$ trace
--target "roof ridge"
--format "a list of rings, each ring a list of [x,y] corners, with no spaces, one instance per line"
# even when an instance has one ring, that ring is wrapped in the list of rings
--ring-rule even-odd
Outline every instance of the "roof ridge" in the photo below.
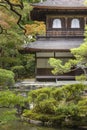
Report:
[[[53,7],[55,6],[58,7],[56,6],[61,7],[86,7],[85,3],[84,5],[85,0],[46,0],[42,2],[42,0],[38,3],[36,3],[32,5],[41,6],[49,6]]]

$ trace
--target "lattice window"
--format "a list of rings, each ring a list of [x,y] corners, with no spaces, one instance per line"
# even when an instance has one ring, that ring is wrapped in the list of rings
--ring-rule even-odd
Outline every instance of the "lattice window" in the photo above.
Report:
[[[71,24],[71,28],[80,28],[80,23],[79,19],[72,19]]]
[[[62,28],[61,19],[54,19],[53,22],[52,28]]]

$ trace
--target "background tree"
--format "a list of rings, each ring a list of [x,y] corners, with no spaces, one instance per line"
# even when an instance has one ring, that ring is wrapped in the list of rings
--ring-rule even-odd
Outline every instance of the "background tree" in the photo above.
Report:
[[[12,112],[6,112],[0,116],[0,123],[2,120],[6,121],[10,119],[11,115],[12,115],[11,121],[13,117],[13,115],[18,114],[22,114],[23,110],[26,106],[27,99],[23,97],[19,92],[19,94],[15,94],[15,93],[8,90],[6,92],[6,88],[14,85],[14,74],[15,72],[15,76],[19,75],[18,76],[18,78],[30,76],[34,75],[34,55],[29,54],[21,55],[18,50],[19,50],[20,46],[24,44],[24,41],[29,42],[31,42],[28,36],[29,35],[31,34],[32,35],[34,34],[34,30],[32,34],[30,33],[26,33],[30,30],[27,31],[27,28],[24,27],[26,26],[25,24],[33,23],[34,22],[30,21],[29,22],[30,18],[28,15],[32,8],[29,4],[30,1],[24,0],[0,0],[0,68],[2,68],[4,69],[0,69],[0,86],[6,87],[5,90],[0,92],[0,107],[1,109],[6,108],[11,108],[12,110]],[[41,26],[41,25],[38,21],[36,25]],[[34,2],[38,0],[33,0],[30,2]],[[13,110],[16,105],[16,111]],[[10,70],[11,70],[14,72],[13,74]],[[39,32],[39,27],[38,30],[37,32]],[[36,26],[32,27],[35,28],[35,27]]]
[[[25,27],[26,31],[26,35],[35,35],[33,36],[38,35],[45,35],[46,33],[46,27],[44,23],[45,22],[34,21],[30,24],[26,24]]]
[[[30,16],[29,18],[29,13],[32,9],[32,8],[29,3],[30,2],[35,2],[35,0],[34,1],[30,1],[22,0],[24,1],[18,0],[0,0],[0,14],[1,12],[0,19],[0,25],[1,29],[0,34],[0,66],[1,68],[14,70],[13,72],[15,72],[17,78],[17,76],[18,75],[21,75],[19,76],[18,77],[22,77],[33,76],[34,74],[34,64],[35,66],[34,59],[34,55],[29,54],[21,55],[18,51],[20,48],[23,43],[24,45],[24,42],[28,43],[35,40],[34,38],[30,39],[29,40],[29,35],[35,36],[37,34],[43,34],[45,31],[45,26],[43,22],[39,22],[35,21],[36,22],[31,21]],[[20,72],[19,71],[22,65],[23,71],[22,69],[20,73],[17,74],[17,71]],[[14,69],[18,69],[17,70],[16,72]],[[25,73],[22,72],[24,72],[23,70],[25,70]],[[42,30],[44,31],[41,31]]]
[[[14,78],[14,73],[8,70],[0,69],[0,89],[2,89],[2,90],[7,88],[5,87],[12,87],[14,84],[15,83]]]

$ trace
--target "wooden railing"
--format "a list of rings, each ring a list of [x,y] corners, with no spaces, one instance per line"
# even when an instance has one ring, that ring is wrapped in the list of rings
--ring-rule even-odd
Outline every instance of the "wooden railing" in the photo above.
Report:
[[[77,29],[73,30],[75,29],[71,30],[73,29],[70,29],[66,30],[47,30],[47,36],[51,37],[49,36],[53,37],[64,36],[83,36],[84,34],[84,30],[82,29]]]

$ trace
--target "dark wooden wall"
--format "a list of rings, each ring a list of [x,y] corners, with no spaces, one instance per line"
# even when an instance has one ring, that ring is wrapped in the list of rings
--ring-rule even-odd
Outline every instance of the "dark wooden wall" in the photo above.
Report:
[[[52,71],[51,73],[52,69],[52,68],[49,64],[47,68],[47,65],[46,68],[41,66],[39,67],[37,66],[38,62],[38,59],[44,59],[42,60],[46,59],[47,61],[44,62],[48,62],[49,58],[51,58],[52,57],[58,59],[64,60],[64,63],[70,59],[73,59],[74,58],[72,54],[71,55],[70,51],[68,51],[66,52],[65,50],[64,55],[63,57],[62,54],[63,52],[59,51],[57,52],[59,53],[61,53],[61,55],[55,55],[58,53],[56,52],[51,52],[53,53],[53,57],[51,54],[51,57],[50,55],[46,57],[46,55],[44,58],[44,55],[40,55],[40,56],[41,57],[37,56],[37,52],[36,55],[36,75],[39,76],[49,76],[47,77],[52,76],[53,76]],[[75,71],[73,71],[71,72],[63,74],[64,77],[65,75],[68,76],[75,76]],[[45,53],[44,51],[43,54]],[[60,76],[62,75],[57,75]],[[49,52],[48,51],[48,53],[49,53]],[[39,62],[40,62],[40,61],[39,60]]]
[[[32,20],[35,20],[42,21],[46,22],[46,16],[49,15],[59,15],[57,16],[62,15],[73,15],[71,16],[80,15],[87,15],[87,10],[81,9],[83,10],[79,9],[78,10],[68,9],[61,9],[63,10],[57,9],[52,9],[48,8],[50,9],[46,8],[48,9],[40,8],[36,8],[34,7],[30,14]]]
[[[31,19],[33,20],[44,21],[46,25],[47,31],[46,30],[46,35],[50,37],[70,36],[83,36],[84,32],[84,27],[86,23],[87,25],[87,10],[82,9],[84,10],[79,9],[77,10],[61,9],[63,10],[55,9],[50,9],[38,8],[34,8],[31,12]],[[56,17],[57,18],[61,19],[62,23],[62,28],[60,29],[53,29],[52,26],[53,21]],[[78,18],[80,22],[80,28],[78,29],[71,29],[71,22],[73,18]]]
[[[53,37],[57,37],[60,36],[58,37],[63,36],[72,36],[76,37],[79,36],[83,36],[84,34],[84,29],[86,22],[87,18],[84,16],[85,17],[79,16],[80,17],[75,16],[71,16],[65,15],[67,16],[60,16],[62,17],[58,16],[51,16],[51,15],[47,17],[47,22],[46,20],[47,28],[47,36]],[[57,18],[61,20],[61,22],[62,28],[52,28],[53,22],[54,19],[58,19]],[[74,18],[78,19],[80,23],[80,28],[71,28],[71,23]]]

